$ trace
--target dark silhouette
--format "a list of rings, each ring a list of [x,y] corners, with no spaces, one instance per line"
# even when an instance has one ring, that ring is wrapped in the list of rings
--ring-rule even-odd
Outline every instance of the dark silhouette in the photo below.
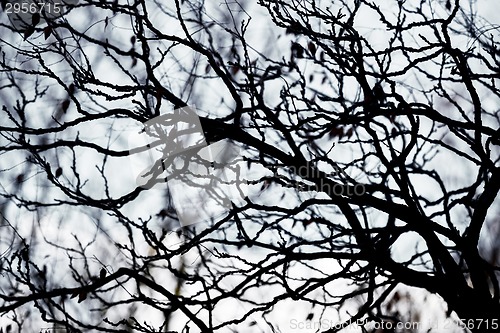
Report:
[[[0,203],[0,311],[12,331],[129,332],[158,332],[287,331],[327,319],[336,321],[315,328],[329,333],[355,322],[362,331],[414,332],[415,328],[374,328],[373,323],[416,321],[425,310],[411,295],[418,289],[438,296],[448,306],[438,318],[455,321],[453,331],[500,332],[499,229],[500,148],[498,27],[479,17],[464,1],[423,2],[395,1],[380,6],[370,1],[250,1],[213,3],[198,1],[83,1],[69,6],[58,17],[36,16],[27,31],[19,31],[4,19],[0,25]],[[203,138],[203,147],[229,141],[234,146],[227,152],[192,150],[188,157],[164,155],[199,145],[169,134],[171,123],[153,123],[157,116],[188,106],[195,108],[201,127],[189,133]],[[135,183],[140,172],[154,177],[156,188],[144,188]],[[277,322],[277,314],[293,316],[288,328]],[[303,318],[293,314],[293,307],[304,307]],[[402,304],[408,301],[412,309],[405,312]],[[153,121],[146,131],[141,124]]]

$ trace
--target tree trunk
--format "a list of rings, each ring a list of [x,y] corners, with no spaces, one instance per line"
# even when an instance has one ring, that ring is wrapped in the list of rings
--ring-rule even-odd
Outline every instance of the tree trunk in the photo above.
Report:
[[[491,298],[478,296],[476,292],[470,289],[467,292],[462,294],[467,296],[462,296],[448,302],[449,307],[457,313],[462,322],[461,327],[466,328],[473,333],[479,333],[500,332],[500,304]]]

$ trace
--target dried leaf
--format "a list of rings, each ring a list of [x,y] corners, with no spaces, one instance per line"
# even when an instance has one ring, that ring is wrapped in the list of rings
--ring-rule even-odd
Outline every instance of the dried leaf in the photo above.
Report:
[[[76,89],[76,86],[72,83],[71,83],[68,88],[70,95],[73,95]]]
[[[231,68],[231,72],[234,76],[236,74],[240,71],[240,67],[237,65],[233,65]]]
[[[100,279],[104,279],[106,277],[107,273],[106,269],[104,268],[105,267],[101,268],[99,275]]]
[[[159,90],[157,90],[156,93],[156,103],[159,104],[161,103],[162,97],[162,92]]]
[[[24,32],[24,36],[23,34],[25,40],[29,37],[35,32],[35,28],[34,27],[30,27]]]
[[[292,57],[299,58],[304,58],[305,50],[299,43],[293,42],[292,41],[291,47],[291,51]]]
[[[314,57],[315,54],[317,49],[315,44],[313,42],[309,42],[308,45],[308,49],[313,57]]]
[[[87,293],[85,292],[81,292],[78,296],[78,303],[80,303],[84,301],[87,297]]]
[[[156,215],[157,217],[164,218],[167,216],[168,216],[168,211],[167,209],[163,209],[157,214]]]
[[[49,36],[50,36],[52,32],[52,27],[50,26],[48,26],[44,28],[43,33],[44,31],[44,36],[45,40],[47,40]]]
[[[260,191],[264,191],[266,189],[271,185],[271,181],[270,180],[266,180],[263,182],[263,186],[262,184]]]
[[[376,101],[380,103],[385,101],[386,96],[384,91],[382,87],[378,82],[374,87],[372,92],[374,97]]]
[[[55,177],[57,178],[61,176],[63,172],[63,169],[60,167],[58,167],[55,173]]]
[[[134,45],[136,41],[136,37],[134,36],[133,35],[130,39],[132,45]]]
[[[329,134],[330,138],[339,137],[339,138],[343,136],[344,135],[344,131],[343,127],[337,126],[335,126],[330,129],[330,133]]]
[[[309,220],[302,221],[302,223],[304,227],[304,229],[313,222],[313,219],[309,219]]]
[[[303,29],[303,28],[299,23],[295,22],[290,22],[290,23],[285,30],[286,34],[292,34],[296,35],[302,31]]]
[[[353,134],[354,130],[352,126],[351,128],[348,129],[345,134],[346,134],[347,138],[350,138]]]
[[[32,25],[35,26],[39,23],[40,23],[40,14],[37,12],[32,15]]]
[[[66,113],[69,107],[70,103],[70,99],[67,99],[61,103],[61,109],[63,113]]]
[[[25,177],[23,173],[19,174],[16,178],[16,183],[19,184],[23,182],[24,181],[24,177]]]

